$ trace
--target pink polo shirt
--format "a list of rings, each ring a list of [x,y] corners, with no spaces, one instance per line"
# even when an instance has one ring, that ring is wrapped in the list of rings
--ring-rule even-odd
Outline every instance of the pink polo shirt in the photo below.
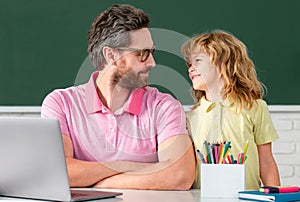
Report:
[[[150,87],[140,88],[134,90],[127,101],[122,108],[113,113],[106,107],[102,103],[98,96],[95,84],[98,72],[94,72],[91,77],[88,83],[78,86],[55,90],[48,95],[43,101],[41,113],[42,117],[51,118],[57,118],[60,122],[61,129],[62,133],[70,137],[72,141],[74,150],[74,158],[87,161],[100,161],[100,162],[113,161],[157,162],[158,158],[157,153],[158,145],[171,136],[187,134],[185,113],[181,105],[178,101],[168,94],[162,93],[155,88]]]

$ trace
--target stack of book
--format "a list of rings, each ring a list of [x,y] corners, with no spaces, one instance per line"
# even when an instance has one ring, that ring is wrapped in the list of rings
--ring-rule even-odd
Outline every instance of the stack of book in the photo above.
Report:
[[[238,195],[239,199],[257,201],[277,201],[281,202],[292,201],[300,201],[300,194],[299,187],[297,186],[288,186],[276,187],[266,186],[268,187],[263,187],[256,191],[242,191],[238,192]]]

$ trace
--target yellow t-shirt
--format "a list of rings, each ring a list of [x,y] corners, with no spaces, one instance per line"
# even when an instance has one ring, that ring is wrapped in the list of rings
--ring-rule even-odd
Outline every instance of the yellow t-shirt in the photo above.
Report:
[[[226,100],[213,103],[208,101],[203,98],[200,105],[193,110],[187,112],[187,119],[189,131],[193,139],[195,150],[199,149],[201,152],[203,149],[203,142],[205,141],[212,142],[231,141],[231,148],[230,152],[236,160],[238,153],[243,152],[246,143],[248,140],[247,160],[245,161],[246,171],[246,189],[258,189],[261,185],[260,181],[257,145],[265,144],[273,141],[277,139],[278,135],[273,125],[266,102],[260,99],[256,100],[257,101],[250,110],[244,106],[238,113],[235,106],[232,101]],[[193,188],[200,188],[200,166],[201,162],[198,155],[196,153],[197,159],[197,173]]]

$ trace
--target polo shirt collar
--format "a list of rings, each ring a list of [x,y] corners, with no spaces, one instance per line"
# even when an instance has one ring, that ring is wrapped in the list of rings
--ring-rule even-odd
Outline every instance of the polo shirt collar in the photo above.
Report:
[[[142,105],[143,97],[145,90],[144,86],[143,88],[138,88],[133,91],[130,96],[128,100],[128,103],[125,104],[125,108],[124,110],[130,113],[135,115],[139,115],[141,110]]]
[[[207,101],[204,96],[201,99],[201,103],[199,104],[203,107],[200,107],[205,111],[203,112],[208,112],[212,109],[217,105],[222,105],[220,106],[228,107],[232,105],[233,103],[234,102],[230,99],[227,99],[216,102]]]
[[[96,72],[92,73],[90,79],[86,85],[86,99],[87,109],[88,113],[103,112],[103,111],[105,107],[99,98],[97,91],[97,86],[95,85],[95,81],[99,73],[97,70]],[[128,100],[124,105],[123,110],[135,115],[139,115],[141,110],[144,92],[145,92],[145,88],[136,88],[131,94]]]
[[[99,73],[98,71],[92,73],[90,79],[86,85],[86,88],[85,93],[86,99],[87,111],[89,114],[101,111],[103,110],[103,105],[100,99],[99,98],[97,91],[97,88],[95,84],[95,81]]]

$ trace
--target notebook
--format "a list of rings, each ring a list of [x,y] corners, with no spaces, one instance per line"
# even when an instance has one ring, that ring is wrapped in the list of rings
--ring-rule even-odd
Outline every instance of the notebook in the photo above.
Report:
[[[107,198],[113,197],[123,194],[118,192],[90,191],[74,190],[70,190],[61,133],[59,123],[57,119],[33,118],[7,117],[0,117],[0,195],[6,196],[61,201],[76,201]],[[76,196],[71,198],[71,193]]]
[[[259,191],[254,190],[252,191],[240,191],[238,194],[238,198],[243,200],[260,201],[274,201],[278,202],[295,201],[300,201],[300,192],[281,193],[271,193],[267,194]]]

